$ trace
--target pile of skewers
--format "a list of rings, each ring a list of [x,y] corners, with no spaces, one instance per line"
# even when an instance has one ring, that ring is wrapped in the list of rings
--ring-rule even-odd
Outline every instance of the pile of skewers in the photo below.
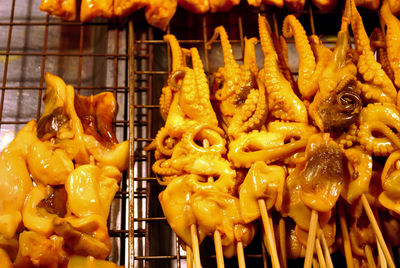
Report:
[[[305,257],[304,268],[316,263],[323,267],[333,267],[330,253],[340,250],[344,252],[348,266],[395,267],[392,248],[398,246],[400,241],[395,230],[400,230],[399,214],[400,126],[399,98],[400,70],[398,51],[400,34],[399,21],[392,13],[388,2],[384,0],[380,15],[387,28],[385,33],[377,29],[368,37],[354,0],[347,0],[336,45],[333,49],[325,47],[317,35],[308,36],[296,16],[288,15],[283,22],[283,37],[273,34],[266,18],[259,16],[259,35],[264,57],[264,67],[258,71],[254,48],[257,38],[245,39],[244,64],[240,65],[235,61],[227,33],[222,26],[216,28],[214,35],[208,42],[209,47],[220,36],[224,64],[214,75],[211,93],[197,48],[182,49],[174,35],[165,35],[164,40],[170,44],[173,58],[172,72],[160,98],[160,112],[166,123],[146,150],[156,150],[153,170],[159,177],[159,183],[168,187],[158,196],[166,218],[186,249],[189,263],[193,260],[196,268],[201,266],[199,245],[206,235],[214,238],[218,267],[224,267],[224,256],[229,258],[237,254],[239,267],[245,267],[243,248],[251,242],[257,230],[257,219],[261,218],[264,243],[270,255],[273,267],[286,267],[286,259]],[[286,39],[293,36],[299,56],[299,69],[297,81],[293,78],[288,66]],[[349,26],[354,34],[355,50],[350,47]],[[271,213],[279,214],[279,223],[273,223]],[[336,233],[336,218],[340,224],[340,234]],[[191,57],[191,64],[187,65],[187,57]]]

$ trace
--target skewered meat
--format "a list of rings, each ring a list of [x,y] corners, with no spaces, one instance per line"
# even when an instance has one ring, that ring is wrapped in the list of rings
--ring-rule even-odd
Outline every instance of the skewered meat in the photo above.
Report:
[[[312,0],[312,1],[320,10],[325,11],[330,11],[335,8],[336,4],[337,4],[337,0]]]
[[[306,164],[303,170],[298,176],[301,186],[301,199],[307,206],[317,211],[326,212],[330,211],[334,206],[339,196],[343,186],[343,160],[342,152],[337,144],[329,138],[329,134],[320,135],[316,134],[309,138],[306,151]]]
[[[176,11],[177,5],[177,0],[151,0],[145,9],[145,15],[148,22],[151,25],[161,29],[165,31],[170,21],[174,15]]]
[[[66,20],[73,21],[76,19],[76,1],[74,0],[41,0],[40,10],[48,13],[52,15],[58,16]]]
[[[114,15],[119,16],[126,16],[142,8],[146,5],[149,4],[150,0],[114,0],[113,8],[114,10]]]
[[[96,17],[100,17],[111,18],[114,14],[114,9],[113,0],[83,0],[81,1],[80,20],[83,22],[88,21]]]
[[[44,99],[45,105],[42,115],[37,123],[33,120],[23,127],[16,137],[0,155],[0,172],[4,177],[0,183],[0,240],[1,255],[6,251],[16,267],[48,266],[55,267],[66,267],[72,254],[89,255],[103,259],[107,257],[112,249],[107,227],[107,220],[110,206],[122,177],[121,173],[127,166],[128,142],[118,143],[112,127],[116,109],[116,102],[112,94],[106,93],[88,97],[76,95],[72,86],[67,86],[62,79],[47,72],[45,76],[47,86]],[[12,242],[18,238],[19,251],[17,255]],[[8,259],[0,256],[3,265],[8,265]]]
[[[282,205],[282,199],[285,176],[285,171],[283,167],[275,165],[268,166],[263,162],[259,161],[254,163],[249,170],[243,182],[240,187],[239,192],[240,209],[244,220],[247,223],[251,222],[260,217],[260,214],[258,202],[259,199],[264,199],[268,210],[275,206],[276,210],[279,211]]]
[[[377,10],[379,8],[381,0],[355,0],[356,7],[357,6],[358,6],[374,10]]]

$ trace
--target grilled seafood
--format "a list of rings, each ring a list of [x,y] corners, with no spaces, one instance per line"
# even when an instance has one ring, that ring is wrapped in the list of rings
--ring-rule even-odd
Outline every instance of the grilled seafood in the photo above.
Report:
[[[45,73],[47,86],[44,98],[45,105],[43,113],[37,123],[33,120],[23,127],[16,137],[0,155],[0,172],[4,176],[0,184],[0,242],[1,254],[5,252],[16,267],[30,267],[37,266],[66,267],[72,255],[94,256],[92,258],[105,259],[111,251],[111,243],[107,228],[107,220],[110,206],[122,177],[122,171],[127,168],[128,151],[127,142],[118,143],[112,126],[116,109],[116,102],[113,94],[105,93],[89,97],[85,97],[75,94],[73,87],[65,84],[60,77]],[[15,240],[19,249],[17,254],[12,245]]]
[[[267,97],[268,101],[269,112],[274,118],[290,121],[307,123],[308,121],[307,111],[303,103],[295,94],[290,84],[280,70],[278,62],[278,57],[275,51],[273,42],[271,36],[271,30],[268,23],[265,18],[259,15],[258,21],[259,25],[260,38],[264,55],[264,68],[259,72],[260,79],[264,84],[268,93]]]
[[[356,67],[351,61],[347,60],[347,54],[349,47],[348,43],[349,39],[348,26],[350,18],[350,7],[348,2],[343,15],[341,29],[338,35],[336,46],[330,59],[325,68],[319,77],[319,88],[312,102],[309,107],[309,114],[315,123],[322,132],[341,132],[346,129],[357,120],[362,107],[362,101],[360,95],[360,90],[356,78],[357,71]]]

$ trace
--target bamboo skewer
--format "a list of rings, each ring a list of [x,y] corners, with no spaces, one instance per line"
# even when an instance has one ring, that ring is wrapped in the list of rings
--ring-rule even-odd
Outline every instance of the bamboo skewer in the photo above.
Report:
[[[186,246],[186,258],[187,268],[192,268],[193,266],[193,253],[191,248],[187,245]]]
[[[338,204],[339,218],[340,225],[343,241],[345,255],[347,266],[347,267],[352,268],[354,268],[353,258],[352,253],[350,241],[347,224],[346,217],[344,210],[343,205],[340,201]]]
[[[387,246],[385,242],[381,231],[375,218],[371,208],[365,194],[362,194],[361,198],[362,204],[371,224],[376,236],[379,243],[382,248],[385,257],[390,268],[395,268],[395,265]]]
[[[246,267],[244,253],[243,246],[242,242],[238,241],[240,242],[237,242],[237,252],[239,268],[244,268]]]
[[[224,264],[224,259],[222,246],[221,235],[219,231],[217,229],[214,233],[214,239],[216,255],[217,266],[218,268],[222,268],[225,267]],[[209,147],[209,143],[208,139],[204,139],[203,142],[203,146],[204,148],[208,148]],[[213,182],[214,180],[212,176],[208,177],[208,182]]]
[[[312,210],[310,222],[310,226],[308,235],[306,251],[304,264],[304,268],[310,268],[312,264],[312,260],[314,253],[314,248],[315,244],[317,227],[318,223],[318,212],[314,210]]]
[[[370,245],[366,244],[368,245],[365,245],[364,249],[365,255],[367,259],[368,265],[369,268],[376,268],[375,262],[372,251]]]
[[[197,228],[195,224],[192,224],[190,227],[192,243],[192,247],[194,260],[194,267],[197,268],[201,268],[200,254],[199,249],[199,244],[197,232]]]
[[[326,264],[328,268],[333,268],[333,264],[327,243],[323,232],[322,229],[319,229],[319,239],[322,244],[322,246],[326,263]]]
[[[379,267],[383,268],[387,268],[387,263],[385,257],[383,253],[383,251],[379,243],[377,242],[378,257],[378,261]]]
[[[280,262],[283,268],[286,268],[287,266],[287,261],[286,242],[286,232],[285,221],[283,217],[280,217],[279,222],[278,229],[279,227],[279,236],[280,254]]]
[[[266,208],[265,200],[259,198],[258,202],[262,220],[264,228],[266,233],[268,246],[267,249],[268,250],[271,257],[272,267],[275,268],[280,268],[280,265],[278,256],[276,248],[274,232],[270,222],[270,217],[268,212]]]
[[[316,238],[315,241],[315,245],[317,253],[318,261],[321,268],[327,268],[326,263],[323,252],[321,246],[319,238]]]
[[[315,268],[319,268],[318,260],[314,257],[312,261],[312,267]]]
[[[214,233],[214,239],[216,255],[217,265],[218,268],[223,268],[224,266],[224,260],[222,247],[221,236],[220,232],[217,229]]]

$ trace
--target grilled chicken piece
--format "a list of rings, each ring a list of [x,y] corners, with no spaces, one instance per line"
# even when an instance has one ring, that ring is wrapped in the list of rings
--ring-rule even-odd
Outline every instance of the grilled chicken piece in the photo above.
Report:
[[[80,21],[85,22],[97,17],[111,18],[114,14],[114,5],[113,0],[82,0],[81,5]]]
[[[69,21],[74,21],[76,18],[76,1],[74,0],[43,0],[41,1],[40,10],[49,13],[50,15],[54,15],[62,18]]]

